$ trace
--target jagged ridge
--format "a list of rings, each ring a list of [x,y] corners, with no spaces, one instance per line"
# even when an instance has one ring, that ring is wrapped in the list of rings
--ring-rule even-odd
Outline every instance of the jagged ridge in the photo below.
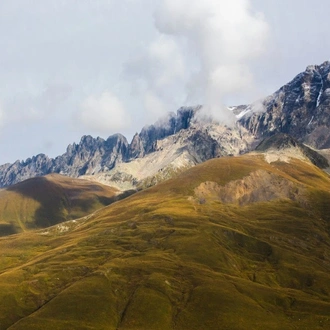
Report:
[[[264,112],[252,111],[256,108],[260,109],[260,104],[256,103],[248,106],[239,106],[235,110],[242,114],[237,116],[241,124],[249,130],[257,139],[262,139],[280,133],[285,133],[291,135],[299,141],[320,149],[326,148],[330,147],[330,86],[330,62],[326,61],[321,65],[312,65],[307,67],[305,71],[299,74],[290,82],[268,97],[261,101]]]
[[[319,149],[330,148],[330,62],[325,62],[321,65],[308,66],[305,71],[299,74],[290,82],[262,101],[246,106],[231,107],[231,110],[237,115],[236,135],[227,127],[226,132],[212,128],[208,131],[209,123],[196,125],[195,113],[202,107],[184,107],[179,109],[176,114],[171,113],[165,118],[135,134],[130,144],[124,136],[120,134],[112,135],[106,140],[89,136],[83,136],[79,144],[73,144],[68,147],[66,153],[53,159],[41,154],[20,162],[0,166],[0,187],[5,187],[32,177],[53,173],[59,173],[74,177],[109,172],[119,165],[143,158],[154,152],[160,152],[160,147],[157,141],[164,140],[172,136],[179,136],[180,129],[187,131],[186,138],[173,140],[186,141],[181,145],[177,145],[176,153],[187,151],[192,165],[212,158],[232,154],[240,154],[250,150],[256,141],[261,141],[265,138],[281,133],[289,134],[299,141]],[[266,111],[260,113],[260,106]],[[137,178],[131,177],[134,182]]]
[[[142,157],[155,150],[156,141],[173,134],[181,130],[188,128],[195,112],[200,108],[183,107],[178,110],[176,114],[172,113],[165,119],[154,124],[143,128],[140,134],[136,133],[130,145],[124,136],[120,134],[116,134],[111,136],[105,140],[99,137],[95,138],[91,136],[83,136],[78,144],[74,143],[69,146],[64,154],[53,159],[43,154],[40,154],[24,161],[17,161],[12,164],[5,164],[0,166],[0,187],[5,187],[22,181],[32,177],[45,175],[52,173],[58,173],[73,177],[78,177],[84,175],[92,175],[97,173],[109,171],[119,163],[126,162],[136,158]]]

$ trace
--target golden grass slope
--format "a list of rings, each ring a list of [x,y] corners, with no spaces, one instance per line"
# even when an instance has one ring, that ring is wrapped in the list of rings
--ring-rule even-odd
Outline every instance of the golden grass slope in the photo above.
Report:
[[[236,330],[257,329],[330,329],[330,209],[330,177],[314,166],[301,161],[266,163],[262,156],[247,156],[215,159],[188,170],[175,179],[167,181],[95,212],[92,216],[65,223],[67,231],[58,231],[58,225],[42,231],[28,232],[0,239],[0,329],[110,329],[117,330],[140,329],[232,329]],[[272,185],[280,184],[268,200],[261,198],[263,177],[259,185],[256,170],[272,177]],[[224,200],[224,189],[231,193],[235,188],[241,189],[238,200]],[[208,181],[212,189],[203,188],[203,197],[198,189]],[[291,187],[281,193],[286,181]],[[260,191],[251,197],[251,190],[255,188]]]
[[[31,229],[47,227],[68,220],[78,218],[90,213],[99,208],[109,204],[114,198],[118,191],[108,186],[84,180],[70,178],[57,174],[53,174],[43,177],[38,177],[30,179],[5,189],[0,190],[0,235],[7,235]]]

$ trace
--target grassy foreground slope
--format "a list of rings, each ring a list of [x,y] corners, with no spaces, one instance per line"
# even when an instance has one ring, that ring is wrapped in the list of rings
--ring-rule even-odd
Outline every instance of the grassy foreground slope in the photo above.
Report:
[[[46,176],[29,179],[5,189],[0,189],[0,235],[2,236],[19,232],[31,229],[47,227],[64,221],[84,216],[103,206],[110,204],[115,198],[117,190],[108,186],[84,180],[70,178],[57,174],[52,174]]]
[[[65,223],[65,232],[54,226],[45,231],[28,232],[0,239],[0,329],[128,329],[236,329],[330,329],[330,214],[329,210],[330,182],[328,175],[312,165],[299,161],[266,163],[262,156],[247,156],[215,159],[188,170],[175,179],[167,181],[100,210],[92,216]]]

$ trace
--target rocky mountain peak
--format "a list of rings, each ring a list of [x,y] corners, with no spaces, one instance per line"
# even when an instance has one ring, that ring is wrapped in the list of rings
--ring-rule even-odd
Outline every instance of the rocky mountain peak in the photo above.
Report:
[[[318,72],[322,72],[329,71],[330,69],[330,61],[326,61],[319,65],[308,65],[306,68],[305,72],[313,72],[317,71]]]
[[[197,119],[197,114],[202,106],[190,107],[182,107],[175,113],[170,113],[152,125],[146,126],[140,132],[135,134],[130,144],[122,134],[115,134],[105,139],[88,135],[83,136],[79,143],[74,143],[69,146],[64,154],[53,159],[41,154],[18,163],[0,165],[0,187],[8,186],[32,177],[54,173],[60,173],[71,177],[88,176],[93,176],[111,171],[120,164],[130,163],[137,160],[136,169],[143,163],[140,159],[152,155],[150,159],[153,176],[167,177],[161,173],[166,167],[168,173],[183,166],[190,166],[214,157],[240,154],[251,150],[254,146],[264,139],[281,133],[289,135],[299,142],[319,149],[324,148],[330,148],[330,62],[326,61],[320,65],[313,65],[309,66],[292,80],[270,96],[250,105],[244,105],[228,108],[236,115],[237,121],[236,126],[231,128],[222,126],[210,121],[203,122]],[[135,172],[125,169],[120,173],[115,172],[114,176],[131,178],[135,183],[140,179]],[[282,143],[294,143],[288,138],[282,139]],[[175,160],[176,166],[172,166]],[[180,158],[184,152],[185,156]]]
[[[154,124],[143,128],[139,134],[135,134],[130,145],[124,136],[120,134],[115,134],[110,136],[105,140],[99,137],[95,138],[89,135],[84,135],[81,139],[79,143],[70,144],[64,154],[53,159],[49,158],[45,155],[41,154],[28,159],[22,162],[17,161],[13,164],[7,164],[0,166],[0,187],[8,186],[32,177],[54,173],[59,173],[73,177],[78,177],[84,175],[92,175],[99,173],[106,172],[114,168],[117,164],[130,161],[136,158],[140,158],[156,150],[158,141],[176,133],[183,129],[189,128],[195,113],[200,107],[182,107],[176,113],[171,113],[159,120]]]
[[[137,132],[133,137],[131,143],[129,147],[129,152],[128,157],[129,159],[133,159],[143,157],[144,153],[144,147],[143,142],[139,134]]]
[[[303,142],[318,148],[330,148],[330,133],[329,129],[330,121],[330,62],[327,61],[320,65],[316,65],[308,66],[306,70],[298,75],[290,82],[282,87],[273,94],[261,101],[264,111],[260,112],[247,111],[249,106],[243,107],[241,113],[244,114],[239,117],[239,122],[251,132],[258,140],[279,133],[286,133]]]
[[[159,140],[176,133],[183,129],[189,128],[193,118],[194,118],[195,114],[201,107],[182,107],[176,111],[178,113],[170,113],[164,117],[158,120],[154,125],[146,126],[142,129],[140,134],[134,136],[130,147],[129,155],[133,158],[140,157],[145,155],[151,152],[155,151],[156,144],[157,140]]]

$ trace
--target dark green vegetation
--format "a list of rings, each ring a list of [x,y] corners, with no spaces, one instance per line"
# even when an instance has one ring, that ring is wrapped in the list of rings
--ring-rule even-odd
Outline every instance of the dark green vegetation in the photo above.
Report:
[[[21,182],[6,189],[0,190],[0,235],[3,236],[31,229],[44,228],[67,220],[79,218],[93,212],[94,211],[117,200],[116,190],[107,186],[84,180],[70,178],[57,174],[53,174],[42,177],[38,177]]]
[[[330,209],[330,181],[329,176],[313,165],[300,161],[265,163],[262,155],[248,156],[224,158],[209,161],[180,174],[177,178],[152,187],[98,211],[91,216],[43,230],[23,233],[0,239],[0,329],[148,329],[235,329],[330,329]],[[266,195],[268,188],[263,184],[271,177],[272,194]],[[227,193],[237,193],[237,202],[225,199]],[[59,230],[59,226],[65,226],[65,230]]]

